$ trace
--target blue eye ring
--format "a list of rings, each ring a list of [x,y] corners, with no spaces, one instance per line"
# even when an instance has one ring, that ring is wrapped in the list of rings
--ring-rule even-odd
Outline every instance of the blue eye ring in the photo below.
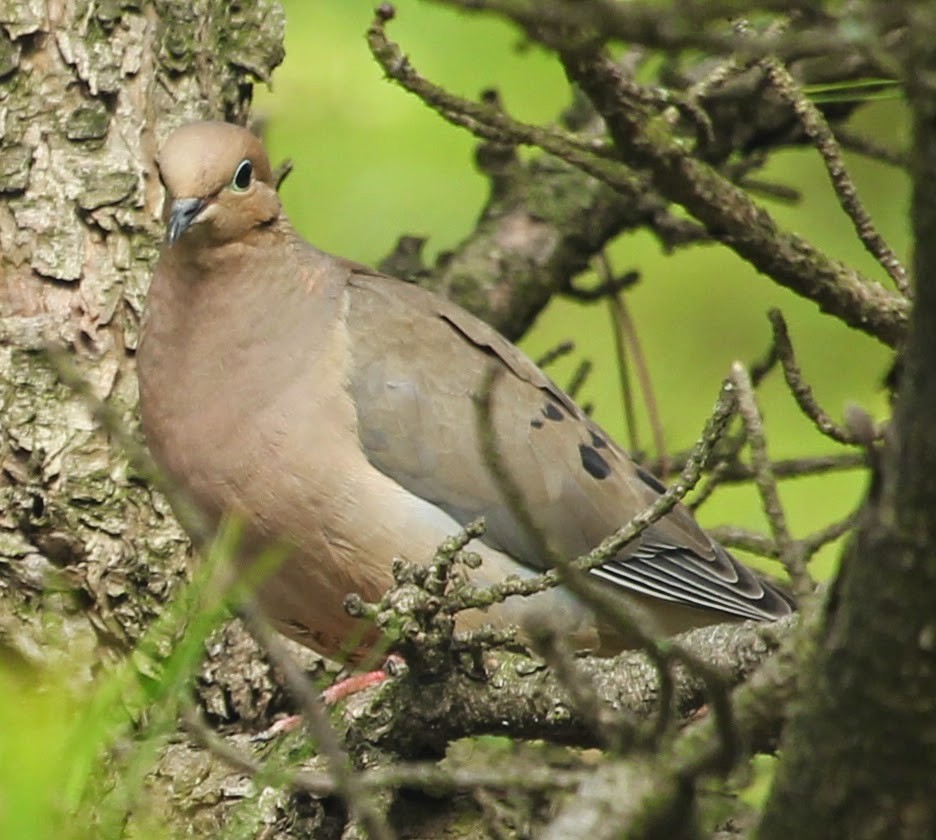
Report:
[[[248,189],[252,181],[253,173],[253,163],[248,159],[244,159],[238,165],[231,183],[233,191],[242,192]]]

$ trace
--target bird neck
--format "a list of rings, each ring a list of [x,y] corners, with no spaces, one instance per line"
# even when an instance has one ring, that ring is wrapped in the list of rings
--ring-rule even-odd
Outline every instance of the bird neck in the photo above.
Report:
[[[191,385],[209,391],[222,386],[216,380],[219,366],[223,366],[229,376],[248,375],[251,366],[290,375],[282,355],[282,347],[270,338],[285,332],[295,336],[302,347],[289,348],[297,357],[318,352],[339,319],[343,287],[328,271],[316,271],[316,263],[309,263],[310,247],[288,226],[272,226],[240,241],[209,248],[164,246],[148,295],[147,314],[139,360],[144,368],[156,366],[149,357],[158,351],[161,358],[155,375],[191,377]],[[275,378],[271,373],[258,381]]]
[[[299,237],[288,221],[281,215],[271,221],[257,226],[233,240],[214,240],[195,227],[173,245],[163,244],[159,262],[172,267],[172,275],[179,277],[199,276],[205,278],[215,277],[230,278],[231,274],[242,274],[242,267],[254,260],[263,261],[263,253],[270,253],[282,248]]]

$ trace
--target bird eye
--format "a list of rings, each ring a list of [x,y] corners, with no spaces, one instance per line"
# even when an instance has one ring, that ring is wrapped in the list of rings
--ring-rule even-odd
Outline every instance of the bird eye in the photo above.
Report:
[[[232,182],[232,188],[236,191],[244,191],[249,187],[252,179],[253,170],[253,166],[250,160],[246,159],[241,161],[236,170]]]

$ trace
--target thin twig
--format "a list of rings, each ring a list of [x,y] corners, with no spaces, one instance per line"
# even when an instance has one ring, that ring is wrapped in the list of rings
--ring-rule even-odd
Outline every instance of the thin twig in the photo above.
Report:
[[[665,464],[666,456],[663,428],[647,363],[634,323],[621,288],[608,295],[608,301],[611,313],[625,413],[631,439],[631,453],[640,451],[637,439],[637,424],[632,393],[629,386],[628,359],[632,361],[644,401],[657,455],[661,462]],[[607,252],[603,250],[596,256],[603,280],[602,285],[610,288],[616,282]],[[630,272],[623,277],[636,280],[638,276],[636,272]]]
[[[868,250],[883,267],[900,293],[907,297],[911,297],[912,291],[906,269],[896,254],[878,230],[858,195],[856,187],[847,169],[841,149],[835,135],[819,109],[808,98],[783,64],[775,58],[765,58],[761,62],[769,80],[778,92],[792,107],[806,135],[810,139],[822,158],[841,206],[850,219],[859,238]]]
[[[535,360],[536,365],[541,368],[545,368],[553,364],[559,359],[572,353],[575,348],[574,342],[567,340],[560,343],[548,350],[541,356]]]
[[[450,122],[463,127],[483,139],[504,143],[537,146],[626,195],[642,195],[652,183],[668,200],[679,203],[707,228],[719,231],[719,238],[773,279],[812,300],[847,323],[892,345],[904,336],[909,309],[907,300],[864,278],[846,264],[830,258],[797,235],[779,229],[772,217],[739,189],[691,155],[677,139],[650,135],[647,120],[632,112],[625,97],[620,96],[621,68],[601,53],[584,56],[565,43],[561,57],[571,79],[579,83],[605,117],[617,148],[635,165],[650,172],[650,176],[636,172],[617,158],[605,157],[606,149],[569,133],[526,124],[510,118],[497,108],[456,97],[419,75],[397,44],[387,40],[385,23],[393,17],[392,5],[382,4],[366,35],[373,56],[388,76]],[[681,170],[681,178],[671,178],[675,165]]]
[[[802,597],[811,593],[814,587],[805,564],[799,547],[792,538],[787,525],[785,513],[780,499],[776,481],[771,470],[762,420],[748,373],[741,363],[733,363],[731,379],[737,390],[738,410],[745,424],[757,486],[772,535],[778,547],[780,559],[790,575],[797,596]]]
[[[624,525],[605,539],[594,549],[571,562],[568,567],[582,571],[588,571],[601,565],[627,544],[637,538],[643,531],[670,511],[698,481],[703,467],[736,411],[736,387],[729,381],[724,384],[712,413],[707,421],[701,437],[686,462],[678,481],[672,485],[650,506],[634,516]],[[562,572],[555,567],[541,574],[524,579],[512,578],[487,588],[473,590],[454,600],[447,608],[453,612],[477,607],[483,608],[517,595],[531,595],[559,585],[562,581]]]
[[[741,450],[746,442],[746,434],[742,424],[740,435],[724,436],[718,459],[712,466],[704,481],[695,494],[688,506],[693,512],[697,512],[712,495],[717,488],[729,475],[733,465],[737,464]],[[776,365],[778,361],[776,342],[772,340],[764,357],[751,363],[749,370],[752,385],[755,389]],[[654,469],[655,475],[666,476],[665,466],[672,470],[675,462],[682,463],[683,458],[670,456],[667,463],[661,463],[658,470]],[[749,477],[754,477],[752,471]]]
[[[329,763],[329,768],[339,792],[345,800],[351,812],[375,840],[392,840],[394,835],[384,815],[371,801],[370,794],[361,784],[359,776],[331,724],[319,693],[308,679],[279,636],[270,627],[251,599],[239,606],[239,612],[248,630],[266,652],[272,663],[280,670],[291,693],[303,711],[303,719]]]
[[[574,401],[578,394],[585,383],[593,368],[593,363],[588,359],[583,359],[579,364],[569,381],[565,391]],[[589,414],[590,412],[585,411],[583,406],[584,413]]]
[[[749,374],[753,385],[756,389],[766,377],[774,368],[779,360],[775,341],[772,339],[769,347],[763,358],[756,360],[749,365]]]
[[[724,759],[729,766],[737,753],[738,745],[728,693],[729,681],[710,664],[671,640],[662,640],[637,610],[623,602],[571,564],[561,563],[560,569],[565,585],[611,625],[619,629],[632,645],[645,653],[656,669],[660,681],[659,704],[654,726],[641,745],[652,748],[658,745],[668,728],[673,716],[674,679],[673,668],[678,662],[702,681],[709,701],[719,722],[719,731],[723,737]],[[629,728],[621,732],[632,738],[637,731]],[[591,712],[597,716],[601,712],[594,708]]]
[[[638,191],[646,181],[615,159],[615,151],[601,139],[584,138],[558,129],[531,125],[511,118],[500,108],[488,102],[474,102],[451,94],[420,75],[397,45],[386,38],[385,25],[394,15],[393,6],[385,3],[380,7],[367,33],[368,43],[372,54],[387,76],[415,95],[449,122],[464,128],[482,139],[496,142],[537,146],[600,180],[629,192]]]
[[[623,159],[636,168],[649,173],[656,192],[683,207],[737,253],[779,283],[818,303],[821,307],[855,328],[872,332],[886,342],[902,338],[910,306],[907,298],[863,277],[840,261],[831,258],[800,236],[781,229],[768,211],[696,156],[677,138],[669,135],[632,104],[620,87],[628,82],[614,61],[602,51],[561,48],[560,57],[568,77],[580,86],[604,118]]]
[[[593,684],[582,674],[568,645],[568,641],[557,634],[556,629],[547,616],[536,616],[524,626],[531,639],[535,651],[541,655],[571,699],[575,707],[596,735],[600,744],[606,749],[620,753],[626,752],[636,739],[637,724],[630,716],[614,711],[601,701]],[[664,675],[660,672],[661,682]]]
[[[665,472],[667,459],[662,420],[660,416],[650,373],[634,323],[623,295],[616,295],[609,299],[616,326],[629,350],[629,356],[632,360],[646,408],[654,444],[661,467]],[[621,360],[621,364],[626,364],[626,358]]]
[[[860,451],[851,451],[841,453],[776,460],[771,462],[771,469],[776,479],[792,479],[860,468],[868,466],[868,459],[865,453]],[[751,481],[756,475],[751,466],[740,461],[720,461],[713,469],[721,470],[720,482],[730,484],[745,483]],[[678,453],[672,456],[670,463],[670,475],[684,468],[687,453]]]
[[[758,195],[764,198],[768,198],[774,201],[791,205],[799,204],[802,200],[802,194],[800,190],[787,185],[747,176],[736,179],[735,183],[750,193]]]
[[[814,424],[821,433],[840,443],[854,445],[858,442],[848,429],[832,420],[816,401],[811,388],[805,381],[797,363],[785,320],[778,309],[771,309],[768,314],[773,330],[774,341],[788,387],[801,410]]]
[[[561,291],[564,295],[578,301],[585,302],[593,302],[612,297],[636,284],[640,278],[639,272],[629,271],[618,277],[614,277],[610,270],[602,272],[602,282],[592,288],[580,288],[570,284]],[[604,252],[599,252],[599,261]]]
[[[469,12],[493,12],[513,21],[536,40],[554,49],[579,46],[583,38],[594,39],[600,35],[601,43],[612,40],[669,52],[697,49],[715,55],[741,54],[756,57],[771,55],[803,57],[810,56],[853,55],[856,50],[854,36],[843,33],[837,21],[821,22],[789,32],[756,32],[742,40],[736,31],[728,31],[721,25],[724,19],[736,13],[739,4],[714,2],[682,4],[679,8],[681,25],[674,25],[672,7],[650,2],[630,2],[623,4],[615,0],[579,0],[569,3],[532,3],[526,0],[442,0],[443,4]],[[788,11],[791,4],[783,3],[766,7]],[[577,34],[579,40],[570,43]]]
[[[617,296],[608,297],[609,311],[611,316],[612,330],[619,384],[618,390],[620,395],[628,438],[628,450],[635,458],[641,451],[639,429],[636,410],[634,392],[631,382],[628,360],[627,343],[625,336],[625,327],[619,315],[620,306],[616,306]],[[663,451],[657,447],[657,456],[662,459]]]
[[[763,557],[776,560],[780,555],[779,549],[774,539],[764,534],[735,526],[715,526],[706,529],[710,536],[723,546],[730,549],[739,549]]]
[[[858,518],[858,513],[854,512],[839,521],[831,523],[823,528],[805,537],[801,541],[805,557],[810,557],[827,544],[836,540],[854,528]]]
[[[691,499],[687,501],[687,507],[695,514],[712,496],[719,485],[721,484],[729,466],[729,462],[725,460],[719,460],[711,469],[699,486]]]
[[[845,127],[836,127],[834,131],[837,141],[842,148],[862,155],[874,160],[897,167],[904,170],[908,170],[910,165],[909,155],[904,151],[890,149],[878,144],[866,137],[853,132]]]

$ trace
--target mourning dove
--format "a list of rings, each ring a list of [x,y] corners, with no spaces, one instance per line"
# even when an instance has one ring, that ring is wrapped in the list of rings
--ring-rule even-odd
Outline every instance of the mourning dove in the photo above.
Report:
[[[442,296],[314,248],[297,234],[282,210],[267,155],[256,136],[235,125],[207,121],[175,129],[159,153],[158,166],[167,194],[167,234],[152,279],[138,360],[143,430],[156,461],[213,524],[226,513],[239,514],[247,527],[241,558],[246,562],[270,541],[285,541],[291,552],[259,588],[260,603],[279,631],[330,657],[352,641],[351,658],[360,657],[374,640],[342,607],[350,592],[375,601],[389,588],[393,558],[426,562],[441,542],[477,516],[486,518],[486,534],[469,545],[484,561],[471,575],[478,585],[537,574],[553,561],[582,555],[658,497],[664,488],[640,467],[520,350],[486,324]],[[794,609],[789,597],[738,562],[703,531],[680,505],[592,573],[610,590],[647,608],[663,634],[725,620],[780,618]],[[621,648],[622,639],[561,586],[528,598],[512,598],[486,611],[461,614],[461,626],[521,624],[531,612],[546,613],[577,646],[606,653]],[[489,429],[480,432],[478,401],[487,396]],[[519,491],[520,500],[505,491],[504,474]]]

